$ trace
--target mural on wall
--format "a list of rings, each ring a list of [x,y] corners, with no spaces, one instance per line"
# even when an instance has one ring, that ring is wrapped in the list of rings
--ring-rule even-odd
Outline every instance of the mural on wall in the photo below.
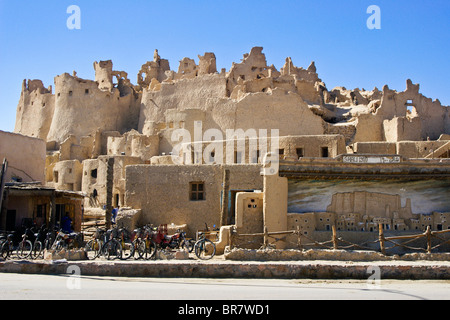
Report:
[[[422,180],[418,181],[404,180],[359,181],[353,180],[299,180],[293,179],[289,181],[288,213],[325,212],[332,207],[334,208],[337,201],[343,202],[346,198],[351,198],[352,205],[361,207],[362,197],[364,200],[364,206],[371,206],[372,210],[386,210],[386,206],[390,206],[387,210],[395,211],[400,208],[407,209],[414,214],[429,214],[434,211],[439,212],[450,212],[450,180]]]

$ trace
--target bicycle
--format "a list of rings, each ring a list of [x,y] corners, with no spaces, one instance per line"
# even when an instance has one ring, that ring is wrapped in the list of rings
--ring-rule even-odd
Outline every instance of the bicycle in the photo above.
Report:
[[[89,241],[85,246],[85,251],[87,256],[89,260],[93,260],[100,257],[102,255],[108,260],[121,258],[122,254],[122,247],[120,243],[116,238],[117,228],[114,228],[109,230],[101,229],[96,225],[96,229],[95,238]]]
[[[60,230],[57,234],[54,242],[51,248],[57,252],[59,252],[65,249],[66,250],[77,248],[81,247],[84,241],[83,239],[84,235],[81,233],[67,233],[62,230]]]
[[[101,255],[104,244],[107,242],[106,237],[106,230],[104,229],[99,228],[97,224],[95,225],[96,229],[94,236],[94,239],[89,240],[86,244],[85,246],[85,250],[86,254],[88,260],[93,260],[97,258]]]
[[[56,240],[56,235],[58,231],[58,229],[54,228],[53,231],[49,231],[46,233],[46,237],[43,243],[43,251],[46,250],[50,250],[54,241],[55,238]]]
[[[22,239],[19,244],[17,248],[16,254],[19,259],[25,259],[31,256],[32,254],[33,249],[33,245],[31,241],[27,239],[33,235],[33,234],[30,229],[31,228],[27,228],[22,236]]]
[[[198,232],[199,240],[195,243],[194,248],[195,255],[200,259],[203,260],[209,260],[213,258],[216,252],[216,247],[213,241],[210,241],[212,240],[206,238],[206,235],[202,232]]]
[[[193,252],[196,241],[195,240],[190,238],[186,238],[186,232],[182,232],[181,235],[182,240],[180,244],[180,246],[182,249],[186,249],[189,253],[192,253]]]
[[[156,243],[152,239],[152,228],[145,226],[146,227],[136,229],[136,239],[134,240],[135,244],[135,248],[137,248],[139,257],[144,259],[149,260],[155,257],[157,248]]]
[[[34,259],[38,259],[39,257],[43,257],[44,247],[44,243],[46,239],[47,231],[46,226],[42,225],[38,232],[34,234],[35,240],[33,244],[33,250],[32,248],[31,258]]]
[[[5,241],[6,243],[7,237],[7,233],[6,235],[3,231],[0,235],[0,249],[1,251],[1,246],[2,246]]]
[[[3,242],[0,252],[1,257],[6,260],[7,259],[11,256],[13,251],[14,251],[14,244],[13,240],[15,235],[12,233],[7,235],[5,240]]]
[[[135,248],[134,243],[133,243],[131,234],[128,230],[123,227],[118,230],[119,241],[122,249],[122,252],[120,258],[122,260],[126,260],[133,256],[135,252]]]

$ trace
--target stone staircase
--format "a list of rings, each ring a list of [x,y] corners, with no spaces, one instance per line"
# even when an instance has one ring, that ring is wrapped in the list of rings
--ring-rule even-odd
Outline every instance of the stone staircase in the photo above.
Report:
[[[450,156],[450,141],[448,141],[448,142],[437,149],[431,152],[425,157],[426,159],[439,158],[449,158]]]

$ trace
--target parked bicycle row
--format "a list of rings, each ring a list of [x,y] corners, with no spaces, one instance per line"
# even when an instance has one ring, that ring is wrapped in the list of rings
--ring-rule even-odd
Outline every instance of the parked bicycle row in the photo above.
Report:
[[[127,260],[131,258],[148,260],[156,258],[157,251],[164,250],[184,249],[190,253],[194,252],[199,259],[208,260],[215,256],[216,248],[214,242],[206,238],[202,232],[198,232],[198,240],[187,238],[185,231],[180,231],[173,235],[167,235],[162,228],[147,225],[136,229],[131,232],[125,228],[116,226],[108,230],[96,226],[96,231],[93,239],[85,242],[83,233],[67,233],[57,229],[49,230],[43,227],[36,231],[34,228],[27,228],[21,236],[16,232],[0,235],[0,256],[4,259],[13,258],[15,252],[17,259],[43,259],[45,250],[53,250],[57,253],[64,249],[78,249],[83,248],[89,261],[99,258]]]

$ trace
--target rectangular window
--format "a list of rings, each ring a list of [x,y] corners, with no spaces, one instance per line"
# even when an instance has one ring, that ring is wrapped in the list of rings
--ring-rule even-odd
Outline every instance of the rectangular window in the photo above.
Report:
[[[303,148],[296,148],[297,157],[300,158],[304,157],[304,152]]]
[[[200,201],[205,200],[205,189],[204,182],[191,182],[190,185],[190,201]]]
[[[41,218],[45,217],[46,210],[46,206],[45,204],[43,205],[37,205],[36,212],[36,218]]]
[[[328,147],[322,147],[321,150],[321,157],[326,158],[329,156],[329,152]]]

